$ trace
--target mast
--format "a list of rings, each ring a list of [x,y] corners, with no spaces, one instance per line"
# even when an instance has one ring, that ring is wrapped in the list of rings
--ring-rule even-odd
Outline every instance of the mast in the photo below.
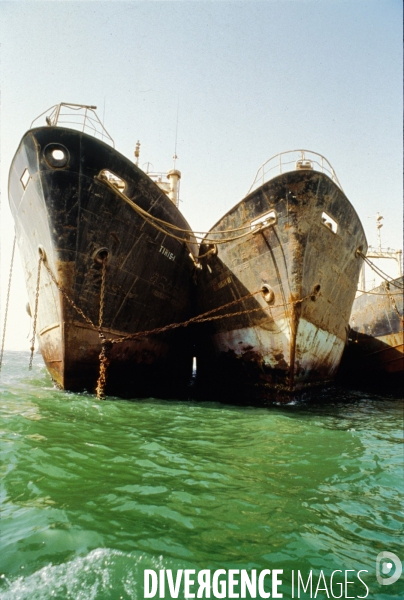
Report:
[[[381,243],[381,235],[380,230],[383,226],[383,222],[382,224],[381,221],[384,217],[377,212],[376,215],[377,231],[378,245],[378,249],[380,253],[382,252]]]
[[[179,205],[179,181],[181,177],[181,172],[175,168],[167,172],[167,179],[169,180],[170,188],[168,195],[170,199],[175,205],[178,209]]]

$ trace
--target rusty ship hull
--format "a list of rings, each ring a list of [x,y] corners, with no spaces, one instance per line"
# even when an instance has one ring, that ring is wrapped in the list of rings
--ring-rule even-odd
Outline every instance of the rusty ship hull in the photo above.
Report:
[[[197,253],[196,244],[176,240],[150,225],[98,177],[106,169],[125,183],[125,194],[149,214],[184,229],[190,228],[175,205],[142,170],[106,143],[85,133],[57,126],[32,128],[24,135],[11,166],[9,182],[9,199],[25,276],[30,308],[33,315],[36,301],[38,262],[41,253],[59,286],[54,281],[42,264],[38,291],[37,336],[44,361],[53,379],[61,389],[94,391],[99,372],[100,337],[98,331],[100,312],[102,261],[107,256],[102,322],[103,336],[112,340],[138,332],[148,331],[188,319],[191,313],[192,275],[194,267],[189,255],[191,250]],[[192,372],[192,352],[186,330],[178,329],[127,340],[112,345],[107,378],[107,393],[123,395],[179,394]]]
[[[200,261],[203,267],[199,274],[197,293],[201,311],[214,310],[233,301],[229,308],[217,312],[218,318],[205,325],[198,337],[198,380],[202,389],[216,390],[221,397],[244,402],[288,401],[293,396],[322,385],[334,379],[346,341],[349,318],[362,262],[356,249],[365,250],[367,245],[362,225],[354,209],[340,188],[327,174],[308,169],[290,171],[273,178],[248,195],[225,215],[211,230],[208,243],[201,244]],[[225,231],[234,237],[243,233],[242,227],[247,227],[245,236],[227,242]]]
[[[403,296],[404,280],[402,276],[387,282],[385,282],[366,293],[363,293],[355,299],[349,323],[350,327],[347,346],[344,352],[340,375],[341,381],[353,385],[360,383],[390,383],[394,386],[397,382],[402,389],[404,370]]]

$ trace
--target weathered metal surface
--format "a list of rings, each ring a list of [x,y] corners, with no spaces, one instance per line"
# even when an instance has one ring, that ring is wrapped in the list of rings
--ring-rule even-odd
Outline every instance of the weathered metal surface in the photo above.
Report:
[[[108,145],[84,133],[57,127],[43,127],[28,131],[23,138],[12,163],[9,182],[10,205],[14,217],[18,243],[25,273],[29,302],[33,309],[39,245],[45,250],[48,264],[60,284],[80,309],[98,326],[102,266],[96,259],[97,252],[104,248],[108,250],[105,303],[103,319],[107,337],[117,337],[182,321],[191,316],[192,275],[194,268],[187,245],[165,235],[146,222],[109,188],[95,177],[105,168],[126,182],[125,193],[142,208],[157,217],[188,230],[188,224],[175,206],[146,174]],[[39,299],[38,326],[40,348],[46,364],[53,378],[60,387],[71,390],[86,389],[93,391],[97,380],[101,345],[97,331],[93,331],[61,295],[47,272],[43,268]],[[191,376],[192,354],[188,332],[181,329],[114,345],[107,381],[107,392],[133,395],[159,393],[176,394]],[[51,154],[54,149],[61,149],[68,158],[60,163],[55,162]],[[192,251],[197,254],[197,245],[191,242]]]
[[[250,194],[226,214],[210,231],[219,231],[247,225],[272,210],[275,216],[270,224],[246,238],[217,245],[217,253],[200,259],[204,268],[198,273],[198,298],[201,311],[209,310],[267,286],[274,294],[273,309],[260,293],[237,306],[237,310],[259,309],[252,313],[211,322],[198,332],[198,380],[203,386],[234,399],[239,398],[243,401],[280,399],[325,383],[334,377],[345,345],[349,318],[362,261],[356,255],[357,247],[366,252],[367,244],[363,229],[357,214],[343,192],[326,174],[311,170],[290,171],[273,179]],[[337,224],[337,233],[323,223],[324,212]],[[208,245],[201,245],[201,255],[208,250]]]
[[[352,384],[378,381],[386,383],[391,382],[398,382],[402,388],[404,368],[403,298],[403,289],[404,281],[402,276],[387,284],[388,290],[385,283],[359,296],[355,299],[349,323],[350,327],[347,345],[344,354],[339,376],[342,381]]]

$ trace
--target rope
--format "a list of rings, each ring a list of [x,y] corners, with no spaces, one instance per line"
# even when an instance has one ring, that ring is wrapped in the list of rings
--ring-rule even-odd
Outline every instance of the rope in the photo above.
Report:
[[[246,225],[234,228],[230,228],[222,231],[214,232],[210,231],[206,232],[202,231],[193,231],[188,229],[184,229],[160,219],[152,215],[143,209],[127,196],[120,191],[115,185],[104,176],[101,173],[97,178],[102,182],[107,184],[109,187],[137,210],[141,213],[162,224],[166,225],[171,228],[180,232],[190,234],[200,234],[194,237],[203,237],[211,233],[217,234],[224,233],[239,231],[250,228],[250,225]]]
[[[400,285],[397,283],[393,282],[389,276],[383,271],[368,259],[361,251],[357,251],[357,253],[368,265],[371,269],[375,271],[376,274],[380,277],[386,282],[401,290],[404,290],[404,286]]]
[[[10,295],[13,266],[15,250],[16,242],[16,235],[14,237],[11,260],[10,267],[8,284],[6,302],[4,321],[3,330],[2,342],[0,354],[0,372],[1,372],[4,350],[5,338],[7,322],[8,312],[9,301]]]
[[[102,176],[98,176],[99,180],[104,183],[135,210],[146,221],[153,226],[159,231],[181,242],[189,242],[189,238],[193,236],[197,239],[203,239],[204,243],[222,244],[240,239],[252,233],[250,225],[246,225],[231,229],[221,231],[199,232],[194,232],[189,229],[184,229],[154,216],[143,209],[127,196],[117,189],[114,184]],[[210,238],[205,236],[212,235],[219,235],[233,232],[246,230],[247,228],[249,230],[238,236],[227,238],[223,240],[215,238]],[[160,226],[162,226],[169,228],[186,235],[188,239],[181,238]]]

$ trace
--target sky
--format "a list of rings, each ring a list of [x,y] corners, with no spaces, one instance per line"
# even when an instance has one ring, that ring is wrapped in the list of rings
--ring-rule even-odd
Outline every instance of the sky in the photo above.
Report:
[[[182,172],[180,209],[194,230],[207,230],[248,191],[259,165],[276,153],[301,147],[323,154],[333,166],[345,192],[363,222],[369,244],[377,245],[375,213],[383,214],[382,247],[402,248],[403,228],[402,151],[402,0],[346,0],[138,1],[0,1],[0,136],[1,330],[2,332],[14,227],[7,199],[8,170],[20,140],[34,118],[53,105],[62,102],[97,105],[98,113],[120,152],[131,159],[138,139],[141,144],[140,166],[151,163],[158,172],[172,168],[174,150],[178,156],[176,167]],[[18,251],[13,270],[5,348],[29,350],[30,319],[25,310],[27,296]],[[394,274],[394,264],[383,266]]]

